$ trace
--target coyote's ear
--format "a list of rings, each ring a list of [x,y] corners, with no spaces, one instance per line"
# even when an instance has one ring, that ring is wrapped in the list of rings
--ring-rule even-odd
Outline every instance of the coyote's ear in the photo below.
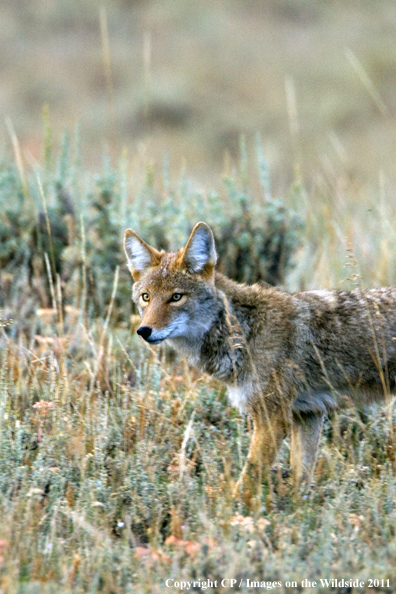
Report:
[[[149,268],[159,263],[160,259],[160,255],[158,251],[149,245],[143,240],[131,229],[126,229],[124,236],[124,247],[127,258],[128,266],[134,280],[137,281],[142,273],[146,271]]]
[[[209,226],[203,222],[199,222],[195,226],[185,247],[182,253],[182,264],[189,272],[194,273],[202,274],[206,276],[213,276],[215,266],[217,258],[213,234]]]

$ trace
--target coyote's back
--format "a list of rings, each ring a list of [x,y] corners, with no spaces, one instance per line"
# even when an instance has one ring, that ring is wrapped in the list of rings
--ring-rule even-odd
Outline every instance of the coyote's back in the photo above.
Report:
[[[137,333],[149,343],[157,344],[166,339],[196,366],[227,384],[231,402],[253,417],[254,431],[242,482],[245,486],[251,477],[272,465],[283,438],[291,432],[291,463],[297,480],[310,477],[313,470],[324,414],[350,401],[363,405],[382,398],[394,391],[396,374],[396,288],[349,291],[309,291],[292,294],[271,287],[241,285],[215,272],[216,252],[212,231],[205,223],[197,223],[185,247],[175,253],[159,252],[145,242],[132,230],[125,231],[125,249],[130,270],[134,279],[133,298],[143,319]]]

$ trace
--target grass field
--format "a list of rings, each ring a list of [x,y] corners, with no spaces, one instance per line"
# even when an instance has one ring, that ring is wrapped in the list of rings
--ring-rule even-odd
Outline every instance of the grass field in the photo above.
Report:
[[[280,281],[286,289],[367,286],[395,283],[396,234],[392,196],[385,178],[358,189],[346,179],[324,173],[308,190],[298,178],[281,201],[270,194],[268,169],[258,147],[257,162],[247,169],[242,145],[241,164],[219,193],[194,188],[184,173],[180,180],[170,180],[165,163],[162,176],[155,176],[149,166],[122,157],[116,166],[105,159],[102,171],[94,176],[85,171],[77,142],[64,137],[59,156],[54,155],[48,130],[43,164],[28,166],[19,160],[17,139],[13,136],[16,158],[3,161],[0,171],[0,364],[0,590],[2,594],[131,593],[179,592],[178,582],[200,582],[188,590],[198,592],[217,581],[211,591],[344,592],[395,592],[396,524],[396,492],[394,434],[396,415],[393,404],[371,410],[364,418],[351,408],[327,421],[321,441],[314,488],[307,493],[296,493],[278,473],[263,484],[261,496],[250,508],[230,497],[245,461],[251,430],[250,422],[230,406],[223,386],[190,369],[167,348],[149,348],[135,335],[136,321],[130,302],[130,283],[120,242],[124,228],[132,226],[146,239],[177,247],[185,241],[193,223],[202,218],[214,226],[220,237],[230,220],[247,220],[253,227],[243,236],[246,243],[256,241],[253,228],[273,237],[267,257],[269,262],[279,241],[288,259],[280,272]],[[320,586],[319,579],[360,579],[364,587]],[[288,442],[281,450],[280,465],[288,466]],[[317,588],[301,587],[303,579],[318,581]],[[238,580],[232,588],[223,579]],[[224,259],[235,257],[229,247]]]

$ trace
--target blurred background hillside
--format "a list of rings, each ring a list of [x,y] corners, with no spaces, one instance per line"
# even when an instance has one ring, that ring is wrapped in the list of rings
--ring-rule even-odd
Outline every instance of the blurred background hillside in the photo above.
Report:
[[[117,157],[125,146],[131,155],[139,153],[160,164],[167,149],[172,169],[178,173],[183,165],[199,183],[218,183],[220,174],[237,160],[240,134],[245,134],[249,152],[253,149],[255,132],[261,132],[265,152],[279,188],[287,187],[293,177],[293,166],[300,164],[306,181],[322,173],[331,178],[334,172],[358,185],[377,178],[380,168],[393,179],[396,173],[396,3],[392,0],[361,1],[289,0],[118,0],[98,2],[91,0],[3,0],[0,6],[0,100],[2,151],[11,145],[3,119],[10,116],[24,153],[40,159],[43,151],[42,106],[47,105],[55,133],[80,123],[85,158],[94,167],[106,146]]]

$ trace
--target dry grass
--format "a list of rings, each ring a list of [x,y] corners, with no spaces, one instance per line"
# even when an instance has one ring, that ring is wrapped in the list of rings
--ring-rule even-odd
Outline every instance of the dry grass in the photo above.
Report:
[[[42,332],[29,342],[21,334],[16,342],[3,331],[1,392],[0,495],[1,515],[8,520],[1,525],[0,536],[2,559],[1,585],[3,592],[163,592],[166,579],[204,578],[219,581],[225,577],[283,582],[279,591],[295,591],[284,586],[285,581],[350,576],[366,581],[374,576],[392,580],[395,541],[394,460],[388,414],[379,408],[363,421],[355,411],[347,411],[328,424],[321,443],[315,487],[309,494],[296,494],[279,476],[264,484],[260,499],[250,510],[230,497],[246,456],[250,425],[229,406],[223,389],[204,377],[198,377],[179,363],[167,364],[165,350],[147,350],[131,331],[111,328],[103,341],[101,321],[87,330],[67,313],[63,337],[46,337],[43,320],[53,330],[52,312],[38,312]],[[287,443],[281,455],[281,464],[288,464]]]

